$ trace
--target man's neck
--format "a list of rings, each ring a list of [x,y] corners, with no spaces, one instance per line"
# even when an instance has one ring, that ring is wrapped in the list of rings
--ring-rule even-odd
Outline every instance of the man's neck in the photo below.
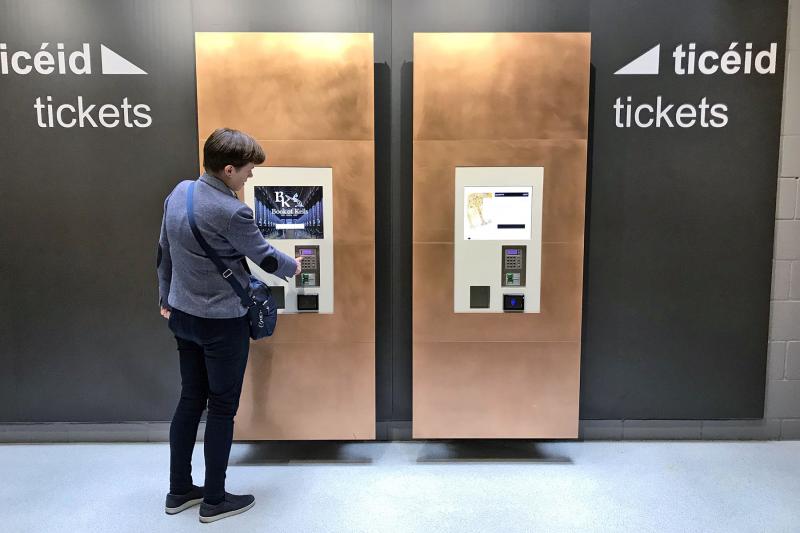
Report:
[[[206,172],[208,175],[213,177],[221,181],[233,194],[236,198],[240,198],[239,197],[238,193],[234,190],[232,188],[224,175],[221,176],[206,170]]]
[[[206,171],[208,175],[213,177],[221,181],[229,188],[230,188],[229,182],[227,181],[226,176],[217,174],[218,173],[213,173],[209,171]]]

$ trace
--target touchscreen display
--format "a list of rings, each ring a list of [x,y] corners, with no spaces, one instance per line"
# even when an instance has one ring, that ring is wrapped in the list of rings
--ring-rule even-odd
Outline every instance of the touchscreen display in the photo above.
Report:
[[[263,236],[267,239],[324,239],[323,211],[323,188],[319,186],[270,186],[254,186],[256,223]]]
[[[464,240],[531,240],[532,187],[484,187],[466,186],[464,190]]]

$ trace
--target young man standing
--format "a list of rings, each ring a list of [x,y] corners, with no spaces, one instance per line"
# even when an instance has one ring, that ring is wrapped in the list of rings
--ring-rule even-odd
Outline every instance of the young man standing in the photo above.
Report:
[[[246,511],[256,503],[253,495],[236,495],[225,492],[225,477],[233,435],[233,418],[237,412],[250,343],[247,311],[236,294],[201,248],[192,232],[187,215],[187,191],[191,180],[179,183],[165,201],[157,258],[161,315],[168,319],[170,328],[176,336],[183,390],[170,427],[170,490],[166,500],[166,513],[175,514],[201,502],[200,522],[211,522]],[[267,272],[284,279],[300,273],[300,261],[273,248],[263,237],[256,225],[252,210],[237,197],[255,166],[263,163],[266,157],[262,148],[251,136],[236,130],[221,128],[212,133],[204,145],[204,173],[196,182],[193,199],[196,224],[201,234],[227,265],[231,273],[243,287],[249,287],[249,275],[244,258],[248,258]],[[204,488],[192,485],[191,458],[199,422],[206,405],[208,410],[204,447],[206,474]]]

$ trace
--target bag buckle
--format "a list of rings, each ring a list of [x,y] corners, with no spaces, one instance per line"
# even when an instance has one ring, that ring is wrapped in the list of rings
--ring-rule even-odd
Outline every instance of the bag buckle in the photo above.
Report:
[[[227,269],[226,271],[222,273],[223,278],[227,279],[229,277],[232,275],[232,271],[231,269]]]

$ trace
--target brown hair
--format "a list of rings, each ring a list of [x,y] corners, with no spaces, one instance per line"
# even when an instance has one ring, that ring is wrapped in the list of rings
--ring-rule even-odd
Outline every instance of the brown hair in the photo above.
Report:
[[[264,150],[253,137],[240,131],[228,128],[219,128],[212,133],[206,141],[203,150],[203,167],[210,172],[218,172],[228,165],[232,165],[237,168],[241,167],[249,163],[259,165],[265,161],[266,157]]]

